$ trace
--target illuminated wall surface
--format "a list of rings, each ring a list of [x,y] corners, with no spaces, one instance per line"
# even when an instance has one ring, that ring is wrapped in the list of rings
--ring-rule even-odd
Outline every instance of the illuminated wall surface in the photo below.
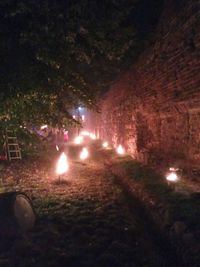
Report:
[[[157,35],[155,43],[143,53],[135,64],[124,74],[116,81],[107,94],[101,104],[102,110],[101,116],[98,117],[98,127],[101,137],[111,140],[115,144],[120,143],[125,146],[126,150],[139,160],[149,162],[156,161],[161,164],[165,162],[185,161],[190,164],[196,164],[200,163],[200,19],[200,5],[199,1],[188,1],[182,0],[180,5],[174,4],[175,1],[166,1],[166,5],[157,30]]]

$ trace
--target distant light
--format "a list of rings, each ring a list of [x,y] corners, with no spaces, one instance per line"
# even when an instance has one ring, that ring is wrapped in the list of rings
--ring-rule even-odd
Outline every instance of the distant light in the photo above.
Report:
[[[49,126],[47,125],[43,125],[39,128],[42,130],[47,128]]]
[[[83,148],[80,154],[80,159],[83,160],[87,159],[89,155],[88,149],[87,148]]]
[[[103,142],[102,147],[107,148],[108,146],[108,142],[104,141],[106,142]]]
[[[82,109],[82,107],[78,107],[78,110],[81,111]]]
[[[81,144],[83,141],[83,136],[77,136],[76,138],[75,136],[74,143],[77,144]]]
[[[85,121],[85,115],[82,115],[82,121]]]
[[[171,167],[169,169],[170,171],[174,171],[175,172],[179,170],[179,168]]]
[[[73,115],[73,119],[77,118],[75,117],[77,116]]]
[[[90,133],[87,131],[81,131],[80,135],[81,134],[83,136],[90,136]]]
[[[90,138],[94,140],[96,139],[96,135],[92,133],[90,133]]]
[[[60,157],[57,163],[56,169],[56,173],[59,175],[62,175],[68,171],[69,167],[67,157],[65,153],[63,152]]]
[[[178,179],[178,177],[176,173],[174,172],[170,172],[172,173],[168,173],[166,176],[166,179],[171,182],[176,182]]]
[[[59,151],[59,148],[57,144],[56,146],[56,150]]]
[[[118,154],[122,155],[126,153],[125,152],[124,148],[120,145],[119,145],[116,150]]]

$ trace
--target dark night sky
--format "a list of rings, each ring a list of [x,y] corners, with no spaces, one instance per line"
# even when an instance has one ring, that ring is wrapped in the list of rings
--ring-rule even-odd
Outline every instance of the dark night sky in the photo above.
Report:
[[[136,23],[138,31],[141,36],[145,36],[150,32],[155,29],[161,14],[164,0],[142,0],[140,1],[139,1],[136,7],[137,13],[136,11],[133,15],[133,19],[134,23]]]

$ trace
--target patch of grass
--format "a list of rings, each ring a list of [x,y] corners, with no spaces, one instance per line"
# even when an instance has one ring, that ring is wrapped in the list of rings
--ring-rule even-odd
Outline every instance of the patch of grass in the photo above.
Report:
[[[183,221],[191,228],[195,230],[199,229],[200,221],[200,210],[199,206],[200,202],[200,198],[193,198],[191,194],[191,190],[181,181],[176,184],[172,185],[168,185],[164,177],[154,172],[154,170],[142,165],[139,163],[128,158],[122,158],[116,157],[113,163],[113,167],[117,169],[121,169],[124,175],[134,181],[141,184],[142,188],[156,199],[158,204],[162,204],[166,209],[169,218],[174,221],[178,220]]]

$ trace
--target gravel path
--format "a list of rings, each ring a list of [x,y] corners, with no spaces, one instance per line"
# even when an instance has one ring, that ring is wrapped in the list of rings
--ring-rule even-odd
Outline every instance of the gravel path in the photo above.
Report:
[[[4,169],[2,173],[3,180],[9,189],[21,190],[31,197],[35,209],[38,216],[36,225],[32,232],[18,238],[9,244],[9,249],[4,251],[0,255],[0,267],[33,267],[63,266],[74,267],[90,266],[105,267],[136,267],[134,266],[153,267],[172,266],[165,263],[160,250],[154,243],[149,236],[145,228],[146,226],[139,217],[137,211],[129,208],[127,204],[127,200],[120,188],[114,183],[113,178],[107,170],[99,163],[91,163],[83,164],[79,162],[71,162],[70,170],[65,181],[58,183],[54,180],[55,176],[52,169],[45,167],[38,163],[27,163],[26,167],[20,163],[13,164]]]

